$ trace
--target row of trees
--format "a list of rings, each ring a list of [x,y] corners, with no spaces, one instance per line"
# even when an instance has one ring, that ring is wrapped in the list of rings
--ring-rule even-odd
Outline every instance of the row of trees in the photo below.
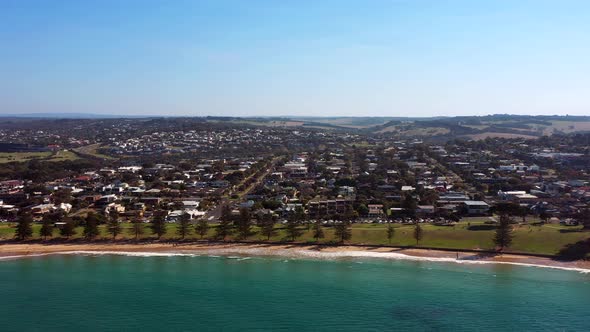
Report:
[[[18,219],[14,237],[21,241],[33,237],[33,219],[31,215],[25,214]],[[84,221],[82,233],[84,238],[91,241],[100,235],[99,226],[101,219],[98,215],[90,212]],[[149,226],[151,232],[159,238],[167,233],[166,223],[162,212],[156,214]],[[117,214],[111,214],[106,223],[106,231],[114,240],[119,235],[123,233],[123,228],[121,223]],[[76,235],[76,229],[79,221],[68,218],[59,226],[59,235],[68,238]],[[185,214],[180,217],[177,229],[177,234],[183,239],[192,232],[189,214]],[[51,218],[43,218],[39,234],[44,240],[54,235],[54,220]],[[141,219],[137,217],[131,221],[131,226],[128,231],[137,241],[145,232],[145,226]],[[200,220],[194,227],[196,233],[202,237],[208,233],[209,226],[206,220]]]
[[[248,209],[242,209],[238,217],[229,216],[225,206],[220,224],[215,228],[215,237],[223,241],[230,235],[236,233],[238,239],[245,239],[254,234],[252,218]],[[191,234],[193,230],[202,238],[208,234],[210,226],[204,218],[193,225],[188,214],[183,214],[177,224],[176,233],[182,240]],[[494,244],[501,250],[511,245],[513,239],[512,218],[504,213],[500,218],[493,239]],[[32,224],[34,219],[29,215],[23,215],[18,221],[15,233],[15,237],[20,240],[25,240],[33,236]],[[87,215],[83,229],[83,235],[85,239],[92,240],[99,236],[99,218],[93,213]],[[275,221],[271,214],[265,214],[259,219],[258,224],[261,234],[269,239],[276,234]],[[287,221],[285,228],[286,235],[293,242],[305,232],[297,218],[294,214]],[[150,225],[151,232],[159,238],[168,233],[163,213],[156,213]],[[352,238],[352,231],[350,222],[345,221],[334,225],[334,235],[342,243]],[[106,230],[114,239],[124,231],[117,215],[113,214],[106,223]],[[127,232],[138,240],[145,232],[144,223],[138,218],[134,218]],[[76,234],[76,223],[70,219],[62,225],[59,231],[61,236],[68,238]],[[54,227],[49,218],[44,218],[39,233],[43,239],[53,236]],[[318,222],[312,225],[308,224],[308,231],[311,227],[313,237],[317,242],[325,237],[324,227]],[[420,223],[415,223],[413,233],[413,237],[418,245],[424,236],[424,231]],[[386,231],[387,238],[390,244],[395,235],[395,227],[388,223]]]
[[[222,218],[221,222],[215,229],[215,238],[225,240],[228,236],[236,234],[238,239],[244,239],[254,235],[252,219],[248,209],[242,209],[239,216],[235,218]],[[183,214],[177,224],[176,233],[182,240],[194,231],[202,238],[208,233],[210,226],[206,220],[202,219],[193,225],[188,214]],[[90,213],[83,224],[83,237],[88,240],[92,240],[99,236],[100,232],[98,227],[100,220],[97,215]],[[25,215],[20,218],[16,228],[15,237],[20,240],[25,240],[33,236],[32,224],[33,220],[30,215]],[[267,240],[276,235],[275,221],[270,213],[263,215],[257,223],[260,229],[260,234],[267,237]],[[294,214],[288,220],[285,226],[286,235],[293,242],[305,232],[301,223]],[[334,226],[334,235],[341,242],[349,241],[352,237],[351,222],[345,221]],[[162,213],[157,213],[149,226],[151,232],[159,238],[167,233],[166,223]],[[112,215],[106,223],[106,230],[114,239],[124,231],[117,215]],[[131,223],[128,233],[138,240],[145,232],[145,224],[137,217]],[[54,228],[51,218],[44,218],[39,233],[43,240],[53,236]],[[76,235],[76,223],[70,220],[61,225],[59,231],[60,235],[67,238]],[[312,225],[307,224],[307,230],[312,230],[313,237],[317,242],[325,237],[324,227],[319,222]],[[416,223],[414,231],[414,237],[418,245],[423,236],[423,231],[420,225]],[[395,228],[389,223],[387,230],[387,237],[390,243],[395,234]]]

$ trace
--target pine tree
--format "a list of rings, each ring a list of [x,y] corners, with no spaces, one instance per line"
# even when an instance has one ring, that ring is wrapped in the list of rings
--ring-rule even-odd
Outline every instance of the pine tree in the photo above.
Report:
[[[223,205],[221,209],[221,213],[220,220],[225,221],[231,222],[233,221],[233,217],[231,208],[226,204],[227,205]]]
[[[387,237],[390,245],[392,240],[395,235],[395,229],[393,225],[394,224],[388,223],[387,230]]]
[[[317,220],[313,226],[313,236],[316,241],[317,242],[325,237],[325,234],[320,220]]]
[[[139,240],[139,237],[144,234],[144,226],[142,220],[138,217],[140,216],[135,216],[133,220],[132,221],[132,226],[130,230],[130,234],[134,235],[136,241]]]
[[[413,236],[416,241],[417,246],[422,239],[423,238],[424,232],[420,224],[418,223],[416,223],[414,229]]]
[[[351,226],[350,222],[346,221],[344,221],[339,223],[334,226],[335,234],[336,237],[339,238],[341,243],[351,239],[352,235]]]
[[[231,209],[228,205],[223,205],[221,213],[220,221],[219,225],[215,229],[215,237],[219,239],[225,240],[227,236],[233,232],[231,223],[234,218],[233,217]]]
[[[115,240],[117,235],[118,235],[122,232],[122,228],[120,222],[118,213],[112,211],[107,224],[107,229],[108,233],[112,235],[113,239],[114,240]]]
[[[588,230],[586,229],[590,229],[590,209],[586,208],[587,209],[580,210],[580,212],[575,216],[578,222],[583,225],[583,229]]]
[[[216,238],[220,239],[225,241],[226,237],[232,234],[232,229],[231,222],[228,220],[221,220],[219,224],[215,229],[215,234]]]
[[[179,219],[179,220],[177,228],[177,233],[183,240],[189,234],[191,230],[190,223],[190,215],[186,213],[183,213]]]
[[[75,229],[76,225],[74,221],[69,218],[64,219],[65,223],[61,228],[60,231],[60,235],[65,237],[68,239],[76,234],[76,230]]]
[[[33,235],[32,224],[33,220],[31,216],[28,214],[26,214],[21,216],[17,222],[17,228],[16,226],[15,236],[18,240],[22,241],[27,239],[31,237]]]
[[[244,239],[250,236],[252,232],[252,224],[250,210],[246,208],[242,208],[241,210],[240,208],[240,214],[238,219],[237,220],[237,225],[238,237],[242,239]]]
[[[88,240],[92,240],[96,238],[99,234],[98,223],[98,219],[94,213],[89,213],[86,218],[86,221],[84,226],[83,233],[84,238]]]
[[[299,229],[299,223],[294,214],[292,214],[288,219],[286,225],[286,232],[288,237],[291,238],[291,241],[295,241],[297,238],[301,236],[303,232]]]
[[[410,217],[414,217],[416,212],[417,204],[416,200],[411,194],[407,193],[404,197],[402,201],[401,206],[404,210],[405,214]]]
[[[499,249],[501,251],[505,248],[510,246],[512,242],[513,238],[512,220],[507,214],[502,214],[499,219],[499,224],[495,232],[493,240],[494,243]]]
[[[267,213],[263,215],[261,225],[261,233],[262,235],[267,237],[267,242],[271,237],[276,234],[276,232],[274,228],[275,224],[271,214]]]
[[[154,213],[154,217],[152,220],[151,225],[151,229],[153,233],[153,234],[157,235],[158,240],[159,239],[164,235],[165,235],[167,231],[166,224],[163,214],[164,214],[163,211],[157,211]]]
[[[201,239],[206,235],[207,235],[209,228],[210,227],[208,221],[205,219],[203,218],[199,220],[195,226],[195,230],[198,235],[200,235]]]
[[[45,241],[47,238],[48,237],[52,237],[53,235],[53,227],[52,220],[49,218],[43,218],[42,222],[42,226],[40,230],[40,235]]]

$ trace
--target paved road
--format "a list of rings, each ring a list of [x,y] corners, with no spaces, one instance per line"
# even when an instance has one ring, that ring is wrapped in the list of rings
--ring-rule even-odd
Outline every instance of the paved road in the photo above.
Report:
[[[205,218],[210,221],[214,222],[218,221],[221,216],[222,208],[225,204],[231,204],[241,200],[245,196],[254,190],[270,173],[274,171],[276,163],[283,157],[281,156],[277,156],[271,161],[270,165],[263,174],[258,177],[250,186],[246,188],[242,191],[238,193],[234,193],[229,191],[214,208],[206,212]],[[230,196],[234,195],[237,194],[239,198],[231,199]],[[244,180],[245,181],[252,177],[250,177]]]

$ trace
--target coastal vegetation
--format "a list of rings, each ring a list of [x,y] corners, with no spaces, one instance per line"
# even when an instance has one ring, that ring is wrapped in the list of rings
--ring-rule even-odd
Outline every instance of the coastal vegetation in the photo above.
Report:
[[[451,226],[443,226],[428,224],[421,224],[422,236],[418,245],[415,236],[415,225],[407,224],[352,224],[348,226],[350,237],[345,239],[347,244],[436,248],[457,250],[468,249],[495,250],[497,245],[494,241],[497,230],[496,225],[491,225],[483,218],[467,218]],[[245,238],[234,232],[235,228],[229,221],[218,224],[209,224],[202,220],[196,223],[194,227],[202,230],[194,234],[185,236],[185,241],[207,240],[212,241],[236,241],[299,243],[336,244],[342,242],[342,235],[334,226],[313,225],[309,229],[303,225],[285,224],[273,224],[274,227],[253,225],[251,229],[251,235]],[[510,252],[551,255],[557,255],[565,249],[574,247],[586,241],[590,234],[580,226],[567,226],[552,224],[542,224],[533,219],[529,224],[511,224],[512,243],[503,251]],[[121,229],[117,240],[132,241],[137,238],[142,241],[175,241],[180,239],[178,232],[179,224],[159,222],[150,224],[152,230],[135,235],[135,223],[120,223]],[[71,227],[74,223],[70,221],[63,225],[59,236],[45,241],[78,241],[107,240],[112,237],[107,223],[96,226],[97,233],[87,232],[88,226]],[[1,241],[26,240],[43,241],[44,236],[41,234],[42,224],[37,223],[30,225],[31,235],[27,235],[26,227],[19,223],[0,223],[0,237]],[[585,257],[589,251],[585,251],[581,258]]]
[[[513,220],[507,215],[501,215],[500,217],[498,226],[496,228],[493,240],[494,243],[499,249],[501,251],[510,246],[513,240],[513,233],[512,226]]]

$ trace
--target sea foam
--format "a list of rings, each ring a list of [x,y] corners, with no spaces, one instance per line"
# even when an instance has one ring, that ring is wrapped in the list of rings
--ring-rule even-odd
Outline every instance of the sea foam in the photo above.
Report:
[[[279,249],[257,248],[222,248],[218,249],[191,250],[184,252],[175,251],[165,252],[135,251],[95,251],[83,250],[7,256],[0,256],[0,261],[34,257],[39,257],[51,255],[83,255],[90,256],[113,255],[136,257],[196,257],[203,256],[211,258],[219,258],[223,257],[238,261],[247,260],[254,256],[276,256],[294,258],[300,258],[324,260],[332,260],[350,258],[369,258],[446,263],[482,265],[496,264],[511,265],[528,267],[545,268],[579,272],[582,273],[590,273],[590,269],[529,263],[515,262],[495,261],[476,259],[457,259],[449,257],[430,257],[416,256],[399,253],[389,252],[375,252],[355,250],[339,251],[322,251],[299,249]]]

